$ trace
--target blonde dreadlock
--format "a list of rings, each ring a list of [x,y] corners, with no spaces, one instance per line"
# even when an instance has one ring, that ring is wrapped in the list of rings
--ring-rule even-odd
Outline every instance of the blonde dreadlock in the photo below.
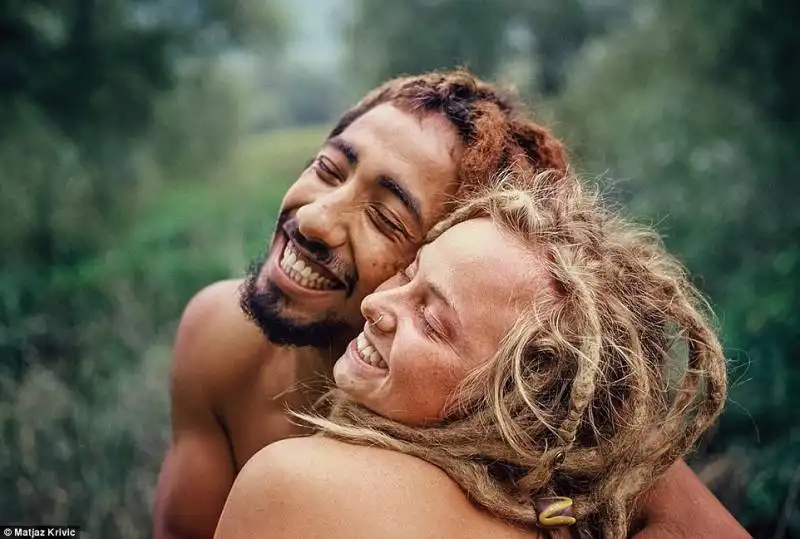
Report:
[[[335,390],[328,395],[331,411],[327,417],[296,414],[328,435],[351,443],[373,445],[417,456],[443,469],[475,502],[501,518],[522,525],[536,525],[535,498],[556,495],[573,497],[578,530],[610,537],[626,537],[634,502],[672,463],[686,453],[721,412],[727,391],[724,354],[709,321],[709,309],[677,260],[668,254],[653,231],[631,225],[608,211],[578,181],[556,173],[507,176],[487,191],[473,196],[431,232],[430,241],[452,225],[486,215],[543,257],[552,286],[536,306],[521,314],[492,360],[466,378],[447,407],[447,419],[440,424],[423,427],[405,426],[377,415]]]

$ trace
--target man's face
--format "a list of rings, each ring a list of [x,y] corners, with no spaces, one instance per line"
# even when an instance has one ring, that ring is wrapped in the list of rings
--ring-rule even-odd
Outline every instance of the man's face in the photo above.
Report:
[[[460,145],[455,131],[445,118],[435,114],[417,117],[385,103],[376,107],[357,119],[339,135],[326,141],[312,163],[288,191],[284,199],[271,249],[263,263],[254,266],[244,288],[242,306],[274,343],[302,346],[326,346],[332,341],[350,338],[364,322],[359,309],[361,301],[380,284],[412,260],[425,235],[442,215],[447,197],[454,193]]]

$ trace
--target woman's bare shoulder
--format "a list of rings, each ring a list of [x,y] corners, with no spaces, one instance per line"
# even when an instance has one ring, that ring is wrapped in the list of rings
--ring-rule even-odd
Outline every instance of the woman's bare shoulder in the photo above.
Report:
[[[439,469],[417,458],[391,451],[349,444],[317,436],[285,440],[268,446],[252,457],[237,479],[222,515],[217,536],[242,538],[267,536],[277,539],[285,537],[321,538],[368,537],[440,537],[455,534],[468,538],[465,528],[474,522],[473,530],[494,534],[508,527],[481,513],[471,505],[459,488]],[[520,536],[516,530],[508,528],[510,538]]]
[[[463,498],[461,491],[440,469],[414,457],[397,452],[371,447],[355,445],[319,436],[288,439],[269,445],[253,456],[241,473],[255,476],[262,481],[269,480],[275,484],[286,482],[285,488],[294,490],[307,489],[322,495],[345,492],[351,497],[363,498],[365,502],[376,499],[397,504],[430,495],[439,499],[443,497]]]
[[[396,475],[398,480],[407,481],[424,477],[428,482],[433,481],[432,486],[455,488],[449,478],[438,468],[418,458],[398,452],[368,446],[356,445],[320,436],[311,436],[286,439],[266,447],[260,452],[259,457],[263,464],[269,466],[268,462],[291,465],[300,464],[305,467],[312,466],[315,472],[326,471],[341,474],[352,472],[381,471],[384,477]],[[367,478],[353,476],[360,484]]]

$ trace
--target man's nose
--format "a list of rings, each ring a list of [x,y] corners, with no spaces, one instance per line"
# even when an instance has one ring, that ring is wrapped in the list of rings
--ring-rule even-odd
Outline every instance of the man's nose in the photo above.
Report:
[[[320,243],[331,249],[342,246],[346,241],[347,237],[345,220],[346,216],[341,201],[335,200],[331,195],[319,198],[314,202],[303,206],[298,209],[296,215],[298,230],[304,237],[311,241]]]

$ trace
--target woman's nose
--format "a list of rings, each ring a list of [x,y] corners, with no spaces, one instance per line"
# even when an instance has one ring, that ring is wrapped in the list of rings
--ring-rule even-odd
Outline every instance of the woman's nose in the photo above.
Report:
[[[387,292],[376,292],[366,297],[362,302],[361,310],[368,326],[373,330],[385,333],[392,333],[396,330],[397,322],[396,312],[386,300]]]

